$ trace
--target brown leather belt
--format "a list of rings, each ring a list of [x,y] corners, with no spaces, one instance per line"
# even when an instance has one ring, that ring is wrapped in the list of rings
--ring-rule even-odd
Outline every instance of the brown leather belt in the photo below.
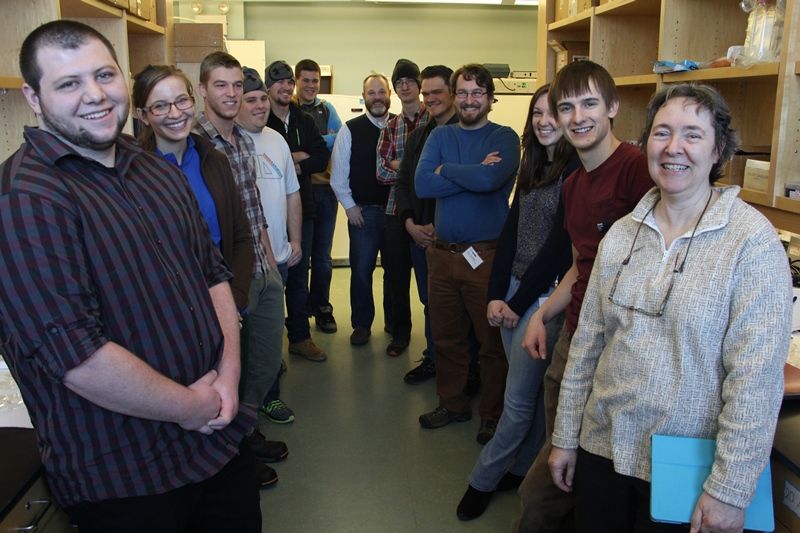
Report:
[[[497,240],[483,241],[472,243],[451,243],[437,238],[433,243],[434,248],[448,251],[453,254],[462,253],[471,247],[477,252],[492,250],[496,248]]]

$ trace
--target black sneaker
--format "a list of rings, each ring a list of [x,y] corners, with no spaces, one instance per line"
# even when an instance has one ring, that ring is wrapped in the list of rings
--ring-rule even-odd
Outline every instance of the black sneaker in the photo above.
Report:
[[[465,422],[471,420],[471,412],[468,410],[461,413],[449,411],[449,410],[441,406],[440,406],[430,412],[420,415],[419,422],[422,427],[428,429],[433,429],[443,427],[453,422]]]
[[[405,383],[414,385],[422,383],[436,376],[436,371],[435,362],[429,358],[423,358],[421,362],[418,366],[406,373],[403,379]]]
[[[315,316],[316,327],[325,333],[329,334],[337,332],[337,325],[332,313],[332,306],[323,306]]]

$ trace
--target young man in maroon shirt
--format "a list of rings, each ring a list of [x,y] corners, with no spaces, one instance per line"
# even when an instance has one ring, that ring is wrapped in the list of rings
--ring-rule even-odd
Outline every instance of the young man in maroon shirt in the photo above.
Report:
[[[523,344],[533,358],[547,358],[545,324],[550,319],[566,309],[566,322],[553,351],[551,363],[545,375],[544,384],[547,440],[519,488],[523,513],[513,529],[520,532],[571,531],[572,494],[561,491],[553,482],[547,462],[552,446],[549,438],[552,434],[561,382],[572,336],[576,328],[581,306],[600,240],[615,221],[632,211],[643,195],[653,186],[644,156],[637,147],[620,141],[612,131],[612,122],[619,109],[619,100],[613,79],[603,67],[590,61],[579,61],[568,65],[556,74],[549,93],[550,107],[554,109],[565,136],[576,149],[582,164],[565,182],[561,191],[564,210],[564,228],[568,233],[573,245],[573,264],[553,293],[532,317],[528,326]]]

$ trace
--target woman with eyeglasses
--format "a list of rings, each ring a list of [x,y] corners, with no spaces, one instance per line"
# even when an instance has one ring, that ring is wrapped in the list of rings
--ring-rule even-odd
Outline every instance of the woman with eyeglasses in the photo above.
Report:
[[[214,243],[218,246],[234,275],[230,286],[239,311],[247,309],[250,280],[254,255],[250,231],[228,160],[204,138],[192,133],[195,116],[195,105],[191,83],[184,73],[175,67],[164,65],[150,65],[134,77],[132,102],[142,127],[138,137],[141,148],[157,153],[180,168],[186,176],[198,202]]]
[[[631,214],[617,221],[600,244],[562,383],[549,463],[555,483],[563,490],[576,492],[576,531],[644,531],[668,529],[685,530],[685,526],[657,524],[650,519],[651,438],[653,434],[716,439],[716,456],[691,517],[691,531],[737,532],[743,530],[744,508],[750,503],[758,478],[769,459],[775,425],[783,394],[783,369],[790,339],[791,283],[786,255],[773,227],[759,212],[738,198],[739,188],[713,186],[738,144],[726,102],[712,87],[682,84],[668,87],[651,99],[641,143],[656,187],[646,194]]]
[[[484,447],[470,475],[468,488],[457,507],[457,517],[462,520],[470,520],[482,515],[495,491],[517,489],[544,441],[545,426],[542,382],[548,361],[530,358],[521,344],[528,321],[539,306],[539,302],[552,292],[554,281],[571,266],[571,248],[569,238],[562,229],[563,222],[558,214],[562,181],[580,164],[575,150],[564,138],[548,102],[549,84],[535,91],[530,103],[522,139],[522,155],[515,196],[499,239],[489,285],[487,319],[490,325],[501,328],[501,336],[509,367],[506,381],[503,411],[494,435]],[[554,345],[564,321],[563,313],[547,323],[548,337]]]

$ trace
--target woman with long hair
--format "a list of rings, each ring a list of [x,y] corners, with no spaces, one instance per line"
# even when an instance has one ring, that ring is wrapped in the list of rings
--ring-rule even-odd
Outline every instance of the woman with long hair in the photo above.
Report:
[[[469,478],[469,486],[457,508],[458,519],[472,520],[484,512],[494,491],[514,489],[519,485],[544,441],[545,429],[542,384],[547,362],[532,359],[522,347],[522,340],[528,321],[543,299],[549,295],[555,282],[571,265],[571,244],[562,226],[560,208],[560,192],[563,181],[579,164],[574,148],[566,142],[547,101],[549,86],[545,85],[536,91],[531,100],[522,139],[523,151],[515,196],[499,241],[491,277],[488,296],[487,317],[490,324],[501,328],[501,335],[509,366],[506,383],[503,412],[493,437],[484,447]],[[563,315],[548,322],[549,339],[555,340],[563,322]]]

